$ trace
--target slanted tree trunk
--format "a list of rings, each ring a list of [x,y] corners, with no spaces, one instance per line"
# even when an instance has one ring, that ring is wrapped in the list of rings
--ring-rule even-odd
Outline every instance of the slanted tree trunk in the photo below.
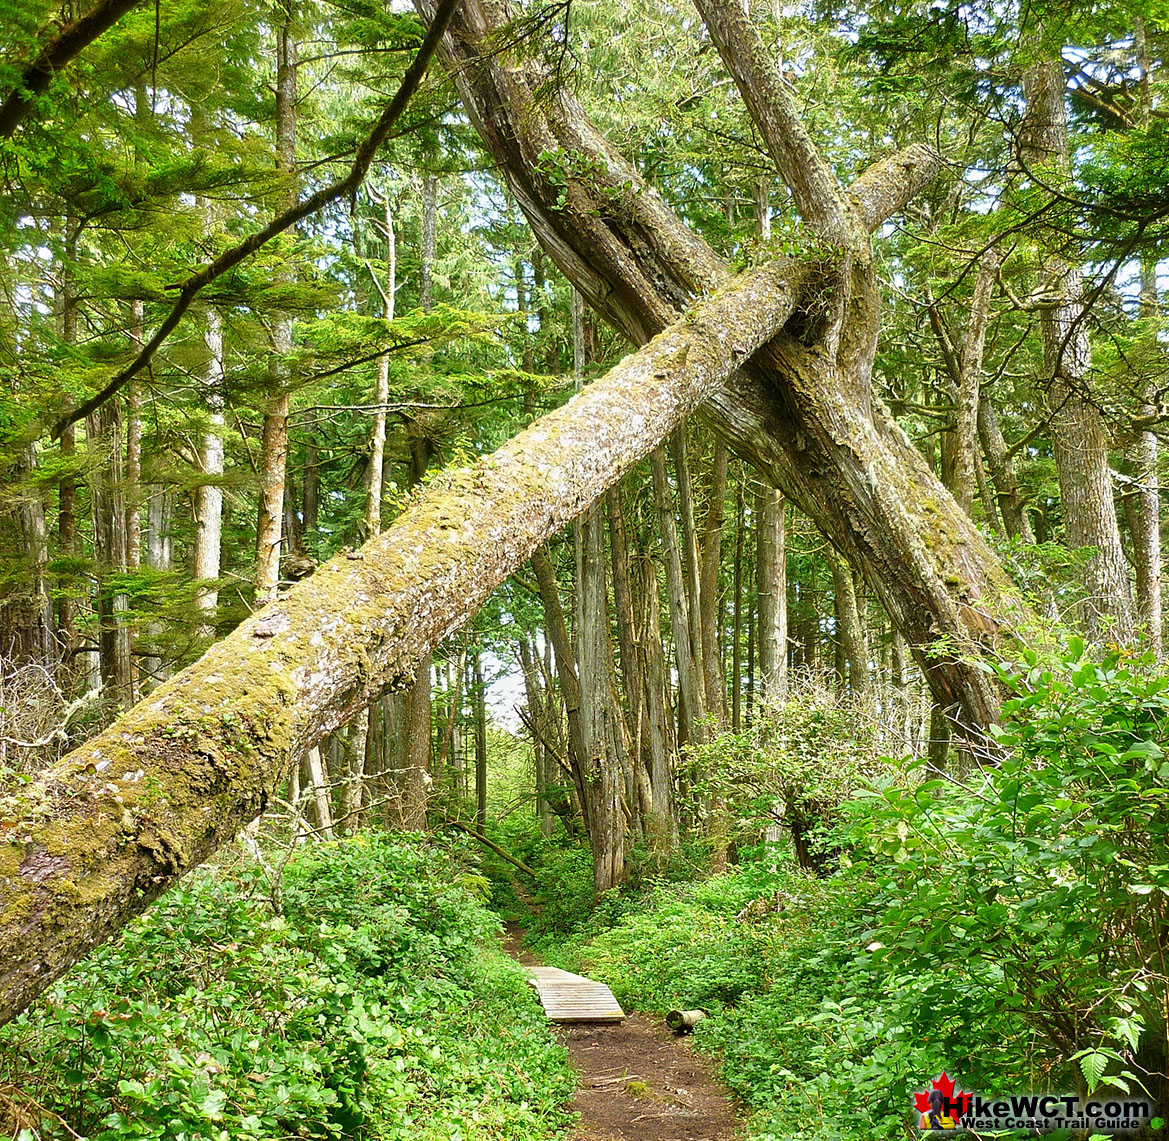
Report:
[[[172,567],[172,546],[170,535],[171,496],[163,486],[155,484],[149,487],[146,503],[145,561],[147,566],[157,571],[170,571]],[[147,692],[169,675],[169,663],[155,650],[164,630],[162,623],[153,620],[147,623],[145,634],[152,651],[142,658],[143,692]]]
[[[286,780],[291,761],[355,715],[378,692],[411,684],[419,661],[470,617],[502,580],[641,459],[725,380],[740,356],[766,341],[793,310],[793,289],[807,267],[783,261],[748,271],[732,287],[695,304],[687,318],[473,467],[444,473],[387,531],[364,546],[360,560],[338,556],[275,604],[254,615],[186,671],[160,686],[113,728],[93,739],[16,794],[0,827],[0,936],[0,1021],[11,1017],[88,949],[108,936],[260,812]]]
[[[876,165],[832,201],[799,203],[806,218],[833,213],[850,252],[821,266],[820,298],[829,279],[840,303],[800,315],[759,354],[744,354],[745,367],[713,395],[703,412],[721,434],[807,513],[878,590],[883,607],[905,633],[936,695],[974,729],[992,722],[998,705],[993,683],[962,654],[931,655],[928,648],[943,635],[962,645],[994,637],[1015,599],[1013,587],[980,535],[883,408],[872,404],[870,374],[877,329],[875,277],[865,235],[935,175],[937,159],[920,146]],[[530,57],[517,67],[479,44],[506,23],[511,12],[501,0],[466,0],[454,18],[443,50],[469,113],[541,244],[593,305],[637,344],[668,324],[695,297],[727,280],[724,264],[668,210],[663,201],[598,133],[576,101]],[[832,171],[810,146],[787,95],[774,104],[771,90],[764,102],[778,108],[797,140],[782,152],[790,159],[783,172],[806,201]],[[588,183],[575,184],[567,202],[539,156],[558,146],[588,162]],[[762,68],[759,52],[728,53]],[[416,0],[426,16],[432,0]],[[744,87],[753,81],[750,74],[736,77]],[[799,171],[815,162],[814,176]]]

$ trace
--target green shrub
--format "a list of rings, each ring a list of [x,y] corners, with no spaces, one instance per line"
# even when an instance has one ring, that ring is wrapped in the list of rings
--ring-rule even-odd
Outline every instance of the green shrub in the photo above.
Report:
[[[285,869],[282,916],[263,904],[261,873],[201,871],[180,884],[112,943],[102,947],[53,988],[45,1000],[0,1031],[0,1092],[13,1120],[28,1127],[27,1138],[67,1136],[66,1127],[95,1141],[123,1138],[211,1141],[240,1137],[344,1137],[377,1139],[541,1138],[559,1135],[573,1086],[563,1049],[554,1042],[526,983],[498,948],[498,923],[476,898],[484,883],[453,856],[413,838],[370,835],[304,849]]]
[[[1048,664],[1029,652],[1018,666],[1001,666],[996,673],[1009,692],[997,736],[1000,756],[965,787],[930,778],[910,789],[887,789],[860,813],[853,834],[872,849],[880,912],[871,932],[873,971],[914,980],[912,1015],[921,1034],[944,1034],[951,1044],[952,1062],[974,1077],[987,1068],[987,1043],[1001,1044],[998,1059],[1017,1080],[1095,1087],[1106,1069],[1114,1085],[1135,1087],[1142,1071],[1164,1069],[1165,1003],[1169,982],[1163,961],[1165,900],[1169,889],[1169,681],[1147,661],[1114,654],[1094,662],[1076,640],[1061,660]]]

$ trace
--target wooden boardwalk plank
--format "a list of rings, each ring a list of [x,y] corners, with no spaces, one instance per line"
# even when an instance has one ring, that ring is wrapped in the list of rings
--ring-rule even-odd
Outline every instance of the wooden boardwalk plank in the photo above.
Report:
[[[625,1015],[609,988],[603,984],[556,968],[546,967],[530,967],[531,981],[536,988],[549,1020],[560,1023],[591,1022],[619,1022],[624,1020]]]

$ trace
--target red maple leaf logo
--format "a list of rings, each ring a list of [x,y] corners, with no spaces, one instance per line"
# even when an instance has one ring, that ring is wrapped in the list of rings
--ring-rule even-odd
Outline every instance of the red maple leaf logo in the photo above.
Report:
[[[955,1092],[955,1084],[944,1071],[941,1075],[931,1083],[931,1088],[940,1092],[944,1100],[944,1105],[947,1103],[956,1109],[954,1116],[959,1118],[968,1112],[972,1094],[964,1091]],[[915,1107],[918,1113],[928,1113],[930,1109],[930,1090],[915,1092],[914,1097]]]

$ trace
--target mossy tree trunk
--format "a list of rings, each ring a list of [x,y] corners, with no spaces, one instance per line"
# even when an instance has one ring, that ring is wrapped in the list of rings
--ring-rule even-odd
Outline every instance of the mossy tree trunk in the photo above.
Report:
[[[526,561],[538,545],[588,507],[726,381],[743,352],[751,353],[787,321],[809,267],[782,259],[745,273],[725,290],[695,305],[689,315],[572,399],[469,468],[444,473],[389,529],[356,552],[340,555],[217,644],[198,662],[159,687],[114,725],[0,803],[0,1023],[16,1014],[81,955],[115,931],[257,815],[287,779],[293,760],[351,719],[379,692],[412,684],[419,662],[478,609],[498,584]],[[733,320],[738,334],[733,345],[724,334]]]
[[[851,565],[860,567],[888,613],[907,638],[938,701],[976,731],[993,720],[998,704],[992,682],[961,653],[931,654],[940,637],[963,647],[996,636],[1017,604],[1012,586],[984,540],[885,409],[872,401],[870,373],[878,329],[875,273],[867,235],[937,173],[937,157],[921,146],[877,163],[846,190],[839,187],[825,161],[815,154],[786,97],[777,106],[768,87],[763,98],[784,121],[768,142],[786,160],[780,165],[805,219],[822,237],[809,236],[809,264],[826,253],[818,281],[788,325],[757,354],[743,353],[743,365],[702,409],[705,416],[728,442],[812,518]],[[697,296],[726,282],[729,270],[713,251],[685,227],[631,165],[600,135],[573,96],[557,86],[545,67],[528,56],[519,65],[486,44],[513,15],[503,0],[464,0],[442,48],[467,110],[542,246],[591,304],[636,344],[665,327]],[[734,59],[741,88],[758,84],[766,53],[734,50],[733,37],[747,34],[726,4],[719,11],[733,25],[715,40]],[[587,182],[550,167],[549,153],[574,155],[573,167],[590,171]],[[737,317],[724,330],[732,346],[737,341]],[[432,0],[416,0],[427,19]]]

